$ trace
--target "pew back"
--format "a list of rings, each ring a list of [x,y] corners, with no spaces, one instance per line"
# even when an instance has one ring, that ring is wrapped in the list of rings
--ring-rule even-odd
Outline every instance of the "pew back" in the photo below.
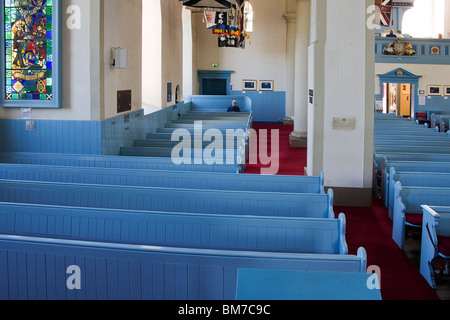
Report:
[[[450,188],[426,187],[404,186],[400,182],[396,182],[395,187],[393,215],[393,239],[401,249],[404,249],[406,222],[406,214],[414,214],[423,215],[422,205],[437,206],[450,206]]]
[[[218,165],[214,164],[208,165],[195,165],[183,164],[177,165],[173,163],[172,159],[168,158],[129,157],[123,156],[100,156],[78,155],[54,154],[26,153],[0,153],[0,163],[7,163],[66,166],[77,167],[113,168],[130,169],[168,170],[179,171],[208,172],[221,172],[234,173],[239,172],[239,166],[235,164],[227,165],[229,164]]]
[[[209,214],[161,213],[150,214],[131,210],[115,210],[32,205],[0,203],[0,233],[4,234],[66,239],[71,240],[109,242],[142,245],[207,249],[216,250],[221,249],[243,251],[285,252],[331,254],[349,254],[345,238],[346,220],[342,213],[338,219],[283,218],[244,216],[221,216]]]
[[[303,194],[250,192],[179,189],[142,187],[94,185],[17,181],[0,180],[0,202],[7,202],[80,207],[88,207],[114,209],[124,209],[150,211],[199,213],[225,215],[283,216],[288,217],[330,218],[335,218],[333,210],[333,192],[330,188],[327,194]]]
[[[91,184],[116,185],[173,188],[220,190],[247,191],[293,193],[324,193],[324,177],[322,172],[318,177],[294,176],[281,176],[245,175],[221,173],[191,172],[161,171],[130,169],[119,169],[103,168],[99,171],[97,168],[79,167],[42,166],[34,165],[0,164],[0,179],[9,180],[19,180],[53,182]]]
[[[388,196],[388,202],[387,204],[391,209],[392,205],[394,196],[395,184],[398,180],[401,182],[403,186],[411,186],[434,187],[450,187],[450,173],[424,172],[406,172],[402,171],[398,172],[395,167],[391,167],[389,176],[388,181],[389,181]]]
[[[0,299],[54,299],[73,300],[77,299],[100,300],[112,299],[155,300],[235,300],[237,271],[242,268],[258,268],[288,270],[353,272],[359,273],[366,272],[367,263],[365,250],[360,248],[357,255],[323,255],[253,252],[155,247],[63,240],[6,236],[0,235]],[[71,266],[77,266],[81,274],[81,290],[68,290],[67,285],[67,269]]]
[[[450,154],[450,147],[446,147],[420,146],[404,146],[398,145],[400,146],[375,146],[375,151],[378,153],[389,153],[393,152],[402,153],[417,153],[434,154],[432,153],[439,154]]]

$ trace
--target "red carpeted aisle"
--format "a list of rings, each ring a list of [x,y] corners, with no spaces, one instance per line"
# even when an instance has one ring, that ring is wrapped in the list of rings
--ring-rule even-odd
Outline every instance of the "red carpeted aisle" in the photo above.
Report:
[[[253,127],[258,134],[260,130],[267,130],[267,136],[268,156],[274,157],[277,155],[271,153],[272,130],[278,130],[280,139],[278,143],[279,147],[279,160],[280,162],[278,174],[281,175],[304,175],[304,168],[306,167],[307,159],[307,153],[306,149],[291,148],[290,145],[289,135],[293,132],[293,126],[286,126],[282,124],[254,124]],[[271,164],[263,166],[259,160],[257,164],[247,164],[245,174],[260,174],[263,167],[270,167]],[[260,138],[258,135],[258,143]]]
[[[372,208],[342,207],[335,206],[335,213],[338,214],[342,212],[347,216],[347,241],[349,248],[349,252],[354,255],[357,251],[358,247],[365,247],[368,257],[368,266],[375,265],[381,268],[381,287],[382,295],[384,300],[440,300],[435,291],[431,288],[404,252],[400,250],[392,239],[392,222],[389,218],[387,209],[376,199],[374,198]]]
[[[347,232],[346,236],[350,254],[356,254],[358,247],[365,247],[368,257],[368,266],[374,265],[381,268],[381,292],[384,300],[439,300],[438,296],[423,278],[404,252],[400,250],[392,239],[392,223],[388,216],[387,210],[378,200],[374,198],[372,207],[368,208],[334,206],[336,215],[342,212],[347,216]],[[254,129],[258,130],[263,129],[274,130],[279,130],[280,136],[279,146],[280,152],[280,175],[304,175],[304,169],[307,165],[307,149],[295,149],[290,147],[289,136],[293,130],[293,126],[286,126],[279,124],[255,124]],[[259,175],[262,165],[259,163],[255,165],[248,164],[246,173]],[[270,146],[271,138],[269,134],[268,141]]]

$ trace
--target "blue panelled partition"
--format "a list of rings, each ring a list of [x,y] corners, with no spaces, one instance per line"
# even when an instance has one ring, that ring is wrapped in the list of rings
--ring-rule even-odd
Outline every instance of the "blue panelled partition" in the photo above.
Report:
[[[273,123],[282,122],[286,115],[286,92],[282,91],[265,91],[261,92],[257,91],[246,91],[244,94],[240,91],[232,91],[232,94],[237,95],[243,95],[248,97],[252,100],[253,112],[252,116],[254,122],[258,122]]]
[[[26,152],[49,153],[100,155],[119,155],[121,147],[133,145],[135,139],[143,139],[147,133],[155,132],[157,128],[178,117],[178,112],[185,113],[190,107],[190,103],[181,103],[174,106],[146,116],[141,110],[102,121],[43,120],[0,119],[0,152]]]
[[[50,153],[83,154],[100,155],[102,151],[101,127],[102,123],[99,121],[66,121],[44,120],[30,120],[0,119],[0,152],[29,152]]]
[[[0,133],[2,137],[0,141],[0,152],[30,152],[76,154],[103,155],[120,155],[120,147],[131,147],[136,139],[144,139],[148,133],[154,133],[157,129],[178,118],[179,113],[184,114],[190,110],[192,102],[180,103],[176,105],[148,115],[144,115],[144,111],[140,110],[102,121],[41,120],[31,120],[35,126],[31,130],[27,129],[27,120],[5,119],[0,119]],[[223,101],[224,108],[232,103],[233,98],[240,100],[240,106],[253,112],[253,121],[273,123],[282,122],[285,116],[286,98],[286,92],[250,92],[232,91],[230,96],[218,96],[219,101]]]

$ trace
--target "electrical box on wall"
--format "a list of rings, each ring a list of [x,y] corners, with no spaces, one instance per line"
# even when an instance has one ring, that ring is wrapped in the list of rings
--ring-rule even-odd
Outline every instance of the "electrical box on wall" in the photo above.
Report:
[[[117,69],[127,69],[127,57],[128,53],[126,49],[118,48],[112,48],[111,66]]]

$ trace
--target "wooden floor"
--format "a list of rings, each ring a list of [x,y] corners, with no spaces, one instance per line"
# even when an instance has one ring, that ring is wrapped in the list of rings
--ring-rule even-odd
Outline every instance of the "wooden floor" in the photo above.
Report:
[[[407,238],[405,244],[405,252],[408,257],[415,267],[420,271],[420,262],[421,240],[421,233],[417,231],[411,230],[407,230]],[[450,281],[446,284],[437,285],[437,289],[436,292],[440,298],[440,299],[445,300],[450,300]]]

